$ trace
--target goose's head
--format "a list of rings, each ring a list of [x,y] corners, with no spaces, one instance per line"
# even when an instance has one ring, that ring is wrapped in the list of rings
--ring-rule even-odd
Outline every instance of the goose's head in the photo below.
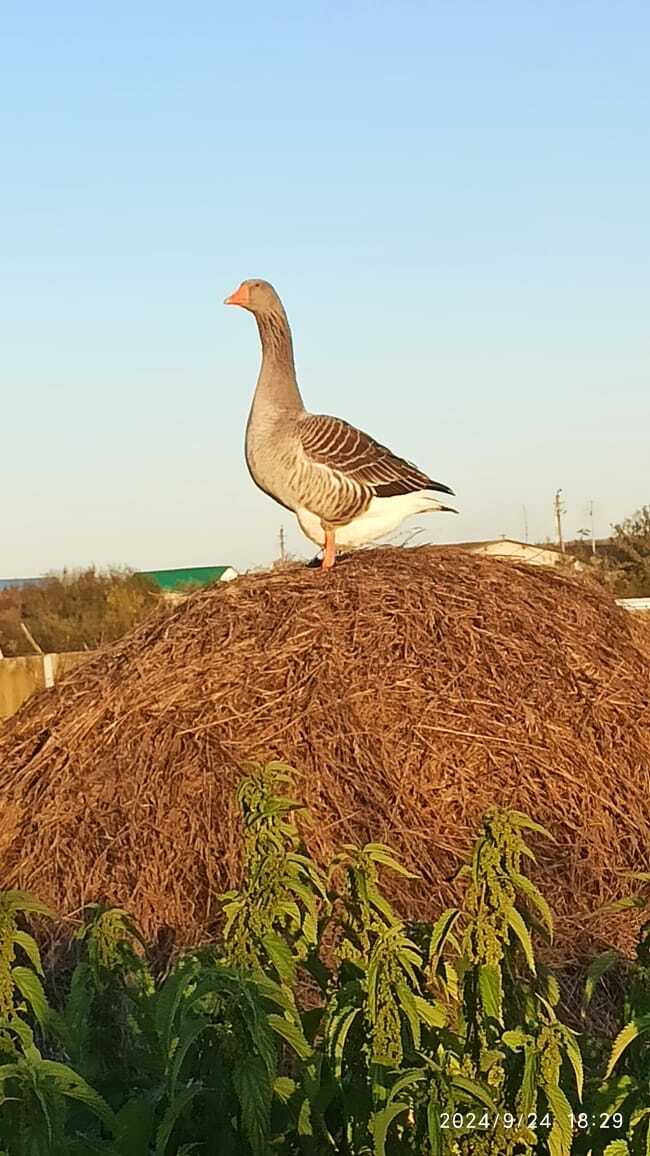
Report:
[[[257,315],[282,312],[282,304],[274,288],[266,281],[259,279],[249,279],[242,282],[238,289],[224,300],[224,304],[238,305]]]

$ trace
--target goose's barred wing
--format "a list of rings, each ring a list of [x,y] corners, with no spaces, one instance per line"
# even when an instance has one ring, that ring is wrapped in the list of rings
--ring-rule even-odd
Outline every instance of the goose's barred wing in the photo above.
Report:
[[[298,428],[303,451],[309,461],[328,468],[371,490],[376,497],[385,498],[425,489],[453,495],[453,491],[445,485],[430,478],[410,462],[400,458],[368,435],[340,419],[326,415],[307,415],[299,421]]]

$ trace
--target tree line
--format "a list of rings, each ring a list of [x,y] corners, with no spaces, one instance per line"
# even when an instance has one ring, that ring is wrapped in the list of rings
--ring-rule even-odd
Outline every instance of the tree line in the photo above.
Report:
[[[588,564],[595,577],[607,587],[616,597],[650,597],[650,505],[645,505],[628,518],[612,527],[612,535],[607,539],[598,541],[595,554],[590,542],[584,538],[567,544],[567,551],[578,560]]]
[[[150,578],[127,570],[111,570],[102,573],[91,567],[79,572],[65,572],[47,577],[41,582],[19,587],[11,587],[0,591],[0,650],[4,657],[22,656],[38,652],[51,653],[88,649],[92,650],[118,639],[139,623],[159,602],[162,596],[160,589]]]

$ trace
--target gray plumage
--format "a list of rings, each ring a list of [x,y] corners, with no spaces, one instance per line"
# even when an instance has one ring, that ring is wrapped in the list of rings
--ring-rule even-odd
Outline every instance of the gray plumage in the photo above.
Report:
[[[319,521],[323,531],[356,525],[352,536],[360,534],[363,541],[362,517],[372,509],[372,522],[401,521],[410,511],[451,509],[436,502],[433,494],[453,494],[449,487],[428,477],[418,467],[399,457],[365,433],[335,416],[309,414],[305,409],[296,379],[291,332],[283,305],[272,286],[258,279],[244,282],[226,302],[241,305],[253,313],[257,321],[262,348],[262,363],[246,429],[245,450],[247,466],[256,485],[285,507],[297,513],[307,535],[321,544],[319,531],[316,536],[304,524]]]

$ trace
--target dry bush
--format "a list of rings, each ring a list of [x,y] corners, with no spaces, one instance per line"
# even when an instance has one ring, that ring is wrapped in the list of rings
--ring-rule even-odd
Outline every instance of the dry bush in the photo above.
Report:
[[[43,651],[53,653],[97,648],[120,638],[145,618],[160,601],[161,592],[152,580],[145,576],[128,571],[114,570],[103,573],[89,569],[50,575],[37,584],[8,588],[0,592],[0,648],[6,657],[34,653],[21,625],[22,621]]]

